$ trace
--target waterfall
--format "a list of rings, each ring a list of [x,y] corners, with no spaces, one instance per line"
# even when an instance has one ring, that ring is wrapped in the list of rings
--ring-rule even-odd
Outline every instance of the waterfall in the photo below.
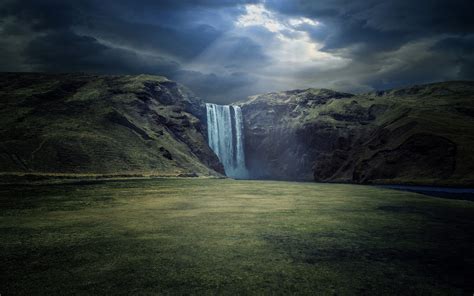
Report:
[[[210,147],[215,153],[223,165],[227,176],[238,179],[243,179],[247,178],[247,170],[245,166],[245,161],[243,135],[243,127],[242,112],[240,106],[219,105],[207,103],[206,105],[208,128],[208,142]]]

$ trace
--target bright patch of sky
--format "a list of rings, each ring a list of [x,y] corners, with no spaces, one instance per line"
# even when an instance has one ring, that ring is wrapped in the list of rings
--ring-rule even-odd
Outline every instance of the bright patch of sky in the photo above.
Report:
[[[238,26],[246,27],[247,26],[262,26],[266,28],[272,32],[278,33],[288,28],[288,24],[293,27],[305,24],[315,26],[320,23],[305,17],[292,18],[288,18],[285,20],[278,19],[274,13],[269,11],[261,4],[251,4],[246,6],[246,14],[242,15],[237,19],[236,24]],[[283,23],[286,21],[287,24]]]
[[[313,27],[317,29],[325,26],[321,22],[304,17],[292,17],[281,15],[266,9],[262,4],[245,5],[245,13],[237,17],[234,23],[234,27],[208,47],[200,56],[186,66],[190,69],[196,70],[206,73],[218,73],[247,72],[261,79],[262,90],[270,86],[284,89],[314,86],[314,81],[303,81],[298,73],[312,71],[316,73],[344,67],[351,61],[322,51],[323,44],[315,42],[303,28]],[[255,50],[260,48],[265,58],[254,55],[249,51],[247,59],[235,61],[233,57],[236,47],[241,56],[241,40],[249,40],[257,46]]]

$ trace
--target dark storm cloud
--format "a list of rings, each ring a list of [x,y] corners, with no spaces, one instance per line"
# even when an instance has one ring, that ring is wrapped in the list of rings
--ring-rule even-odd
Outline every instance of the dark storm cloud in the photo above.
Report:
[[[223,104],[227,104],[237,100],[243,97],[249,96],[253,94],[255,79],[250,73],[235,72],[228,75],[205,74],[195,71],[183,71],[178,74],[176,78],[194,91],[199,94],[206,94],[205,97],[209,102],[215,102]]]
[[[246,1],[214,0],[153,0],[135,1],[127,0],[83,1],[61,0],[5,0],[0,5],[0,71],[47,71],[62,72],[75,71],[130,74],[143,73],[165,75],[186,85],[202,97],[214,101],[227,102],[256,92],[305,87],[331,87],[346,91],[363,91],[375,88],[386,88],[425,82],[454,79],[474,79],[474,50],[473,46],[474,20],[471,16],[474,6],[473,1],[410,0],[360,1],[338,0],[250,0]],[[239,18],[247,14],[248,18],[239,23]],[[251,10],[246,4],[259,4]]]
[[[453,62],[453,64],[459,65],[459,70],[458,72],[460,77],[465,77],[474,78],[474,34],[456,37],[448,37],[441,40],[435,44],[432,48],[434,51],[442,53],[445,57],[451,59]]]
[[[312,29],[311,35],[325,44],[324,50],[333,50],[347,47],[354,44],[364,44],[367,51],[395,49],[408,42],[420,38],[443,34],[469,34],[474,32],[474,19],[471,14],[474,9],[474,2],[463,0],[446,1],[434,0],[421,0],[417,1],[405,0],[380,1],[368,0],[360,1],[338,0],[324,0],[320,1],[304,0],[291,1],[269,0],[266,5],[280,12],[293,15],[303,15],[324,22],[326,30],[320,32],[319,28]]]
[[[126,74],[153,73],[172,73],[178,70],[178,64],[160,57],[139,55],[132,51],[104,46],[98,42],[95,38],[87,36],[80,36],[69,30],[55,31],[49,34],[33,39],[27,46],[24,51],[27,63],[33,66],[33,68],[41,71],[52,72],[70,72],[81,71],[99,73],[113,73]]]
[[[129,22],[118,19],[109,19],[105,20],[99,20],[82,28],[86,33],[91,34],[99,38],[111,41],[118,45],[129,46],[141,50],[157,51],[166,54],[175,56],[184,59],[191,59],[201,52],[222,33],[215,28],[205,24],[196,25],[185,29],[181,28],[175,28],[152,24],[146,24],[133,22]]]
[[[47,71],[62,72],[79,71],[99,73],[146,73],[164,75],[189,85],[200,96],[213,98],[222,95],[228,97],[231,91],[236,91],[235,98],[241,90],[251,83],[247,74],[237,73],[230,69],[248,61],[265,60],[265,55],[260,47],[248,38],[238,36],[228,41],[227,67],[232,72],[225,74],[209,74],[183,69],[182,64],[188,62],[200,54],[211,44],[223,34],[223,30],[232,25],[228,20],[243,11],[242,5],[255,1],[226,1],[220,0],[182,1],[91,1],[29,0],[17,1],[9,0],[0,5],[0,35],[2,48],[0,54],[3,58],[0,68],[5,71]]]
[[[461,60],[467,58],[472,58],[474,55],[474,34],[469,35],[454,37],[447,37],[441,40],[434,45],[433,44],[432,50],[438,51],[450,56],[455,57]]]
[[[457,0],[450,1],[438,0],[420,0],[416,1],[406,0],[387,0],[383,1],[369,0],[356,1],[344,0],[322,0],[318,1],[304,0],[287,1],[283,0],[268,0],[265,5],[282,13],[300,16],[301,15],[321,20],[332,26],[348,28],[349,23],[357,26],[357,30],[371,29],[381,32],[404,32],[415,35],[420,35],[446,33],[471,33],[474,28],[474,20],[471,15],[474,8],[473,1]],[[333,35],[348,35],[354,33],[343,30],[336,30]]]
[[[321,50],[350,58],[353,62],[336,73],[332,72],[335,76],[345,77],[349,73],[354,76],[353,80],[374,88],[383,88],[448,79],[474,79],[473,70],[472,45],[465,36],[474,33],[474,19],[471,14],[474,9],[474,2],[461,0],[448,1],[426,0],[417,1],[403,0],[381,1],[366,0],[362,1],[336,0],[313,1],[309,0],[286,1],[280,0],[267,0],[266,6],[283,14],[295,16],[304,16],[321,21],[324,26],[300,28],[308,32],[313,39],[324,44]],[[366,74],[374,69],[376,74],[372,76]],[[385,67],[393,69],[390,71],[379,71]],[[436,46],[430,46],[430,39],[432,44],[440,40]],[[425,47],[419,46],[425,42]]]
[[[96,1],[67,1],[45,0],[43,1],[9,1],[0,8],[0,16],[5,17],[11,16],[15,18],[17,22],[37,33],[52,33],[75,27],[81,27],[90,33],[112,39],[120,44],[135,46],[139,48],[157,49],[188,57],[203,49],[205,45],[211,42],[219,35],[219,31],[213,27],[205,24],[200,24],[183,28],[183,23],[178,23],[176,27],[163,26],[158,23],[141,22],[137,19],[141,16],[135,14],[135,18],[129,17],[130,11],[136,11],[141,6],[134,1],[106,1],[102,2]],[[147,1],[155,4],[147,9],[162,9],[158,2]],[[198,1],[194,5],[209,3],[215,5],[212,1]],[[165,0],[164,6],[175,7]],[[179,14],[179,10],[173,14]],[[168,16],[174,12],[168,12]]]

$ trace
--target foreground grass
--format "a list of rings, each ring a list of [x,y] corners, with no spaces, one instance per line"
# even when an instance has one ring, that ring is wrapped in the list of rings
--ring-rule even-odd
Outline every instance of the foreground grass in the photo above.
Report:
[[[333,295],[374,294],[380,295],[421,294],[429,295],[466,294],[474,293],[474,203],[467,201],[439,199],[411,193],[365,186],[303,183],[219,180],[168,179],[160,180],[101,182],[26,187],[0,186],[1,279],[0,290],[1,295],[30,294],[251,294],[287,293]]]

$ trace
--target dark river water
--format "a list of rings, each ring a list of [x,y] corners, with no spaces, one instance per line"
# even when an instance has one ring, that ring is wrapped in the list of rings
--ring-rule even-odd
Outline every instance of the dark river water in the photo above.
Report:
[[[474,201],[474,188],[462,188],[442,187],[420,186],[398,185],[382,185],[378,187],[388,188],[405,191],[414,192],[430,196],[454,199],[458,199]]]

